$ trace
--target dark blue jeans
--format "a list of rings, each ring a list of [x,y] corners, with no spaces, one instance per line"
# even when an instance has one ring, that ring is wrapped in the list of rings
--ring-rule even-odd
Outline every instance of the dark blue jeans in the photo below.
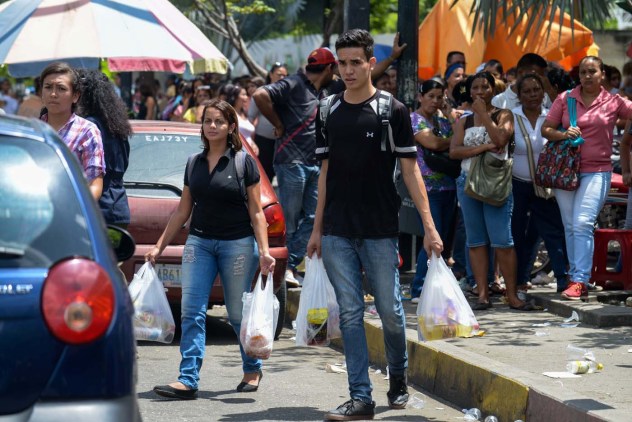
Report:
[[[514,208],[512,218],[512,232],[517,258],[517,282],[518,286],[526,284],[530,279],[530,274],[539,238],[543,239],[550,258],[553,270],[559,287],[565,287],[568,261],[565,242],[564,229],[558,205],[555,199],[546,200],[535,195],[532,183],[519,180],[514,178],[513,183]]]
[[[446,190],[444,191],[432,191],[428,192],[428,197],[430,206],[430,210],[436,229],[442,239],[445,243],[450,232],[450,224],[452,223],[454,214],[456,210],[456,190]],[[424,283],[428,268],[428,257],[424,248],[421,248],[417,257],[416,270],[412,285],[411,294],[412,297],[419,297]],[[418,213],[419,222],[423,234],[423,225],[421,219]]]

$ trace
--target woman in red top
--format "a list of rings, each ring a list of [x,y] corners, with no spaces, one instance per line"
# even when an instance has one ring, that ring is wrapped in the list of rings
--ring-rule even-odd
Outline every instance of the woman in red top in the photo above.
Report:
[[[579,69],[580,85],[568,93],[558,95],[542,127],[542,136],[553,142],[572,140],[581,137],[585,140],[580,149],[581,163],[579,177],[579,187],[576,191],[554,190],[564,225],[569,265],[569,284],[561,296],[572,301],[587,298],[589,283],[591,273],[594,244],[593,230],[597,216],[604,204],[610,185],[612,166],[610,158],[614,125],[619,118],[627,119],[632,118],[632,102],[617,95],[613,95],[602,88],[601,83],[605,74],[602,60],[594,56],[587,56],[580,61]],[[577,126],[571,127],[567,102],[567,95],[576,99]],[[559,130],[560,125],[567,129]]]

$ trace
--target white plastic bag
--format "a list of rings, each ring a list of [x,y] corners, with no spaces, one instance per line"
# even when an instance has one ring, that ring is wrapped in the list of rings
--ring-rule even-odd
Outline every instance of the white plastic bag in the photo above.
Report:
[[[138,340],[154,341],[164,343],[172,343],[175,333],[175,323],[164,289],[163,285],[150,262],[146,262],[134,276],[128,288],[131,297],[133,302],[135,311],[133,320],[135,337]]]
[[[268,359],[272,351],[275,329],[278,321],[279,303],[273,292],[273,282],[272,277],[268,274],[265,288],[262,287],[264,277],[260,274],[252,292],[243,294],[242,300],[243,302],[242,319],[240,331],[240,340],[246,354],[251,357],[262,359]]]
[[[436,256],[433,252],[417,310],[418,324],[418,339],[427,341],[455,337],[471,337],[474,330],[479,330],[479,325],[470,306],[462,292],[456,279],[442,258]]]
[[[296,346],[328,346],[331,339],[340,337],[339,318],[339,310],[334,290],[326,273],[322,259],[315,254],[310,258],[305,258],[306,272],[304,277],[296,320]]]

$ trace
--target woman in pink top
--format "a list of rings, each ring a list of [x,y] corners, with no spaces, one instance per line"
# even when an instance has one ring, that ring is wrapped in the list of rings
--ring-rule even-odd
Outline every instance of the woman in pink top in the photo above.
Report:
[[[594,56],[586,56],[580,63],[579,69],[580,85],[570,92],[558,95],[542,127],[542,136],[553,142],[570,140],[581,136],[585,141],[580,148],[581,162],[578,189],[574,191],[554,190],[564,225],[569,265],[569,284],[562,294],[564,298],[573,300],[586,299],[589,287],[595,288],[589,282],[591,273],[594,244],[593,230],[597,216],[604,204],[610,185],[612,167],[610,158],[614,124],[620,118],[627,119],[632,118],[632,102],[617,95],[612,94],[602,88],[601,82],[605,75],[602,59]],[[570,128],[567,94],[576,99],[577,126]],[[562,131],[557,128],[561,125],[567,129]]]

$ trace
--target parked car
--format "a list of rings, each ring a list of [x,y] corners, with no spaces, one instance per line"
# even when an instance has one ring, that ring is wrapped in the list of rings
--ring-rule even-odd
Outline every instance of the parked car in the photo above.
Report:
[[[71,420],[116,421],[139,421],[140,417],[136,394],[136,347],[132,322],[133,308],[123,276],[117,267],[117,260],[126,260],[134,251],[134,242],[127,232],[118,228],[106,228],[101,212],[91,195],[77,159],[49,126],[37,120],[0,116],[0,420],[33,422]]]
[[[125,185],[128,195],[131,213],[131,222],[128,229],[136,241],[137,246],[133,257],[123,264],[122,268],[129,281],[145,261],[144,256],[157,242],[179,202],[184,183],[185,167],[189,156],[202,150],[201,129],[200,124],[158,121],[132,121],[133,134],[130,138],[130,153],[129,166],[125,175]],[[268,225],[268,236],[271,255],[277,260],[273,276],[275,293],[280,303],[280,313],[276,336],[280,333],[284,322],[286,297],[286,287],[284,276],[287,265],[288,253],[286,245],[285,220],[274,190],[257,158],[257,163],[261,177],[261,202]],[[168,299],[174,310],[174,315],[178,316],[181,297],[181,260],[189,225],[185,225],[156,262],[156,270],[167,290]],[[214,282],[209,299],[209,307],[224,304],[221,282],[218,277]],[[252,156],[256,158],[245,140],[244,147]]]

